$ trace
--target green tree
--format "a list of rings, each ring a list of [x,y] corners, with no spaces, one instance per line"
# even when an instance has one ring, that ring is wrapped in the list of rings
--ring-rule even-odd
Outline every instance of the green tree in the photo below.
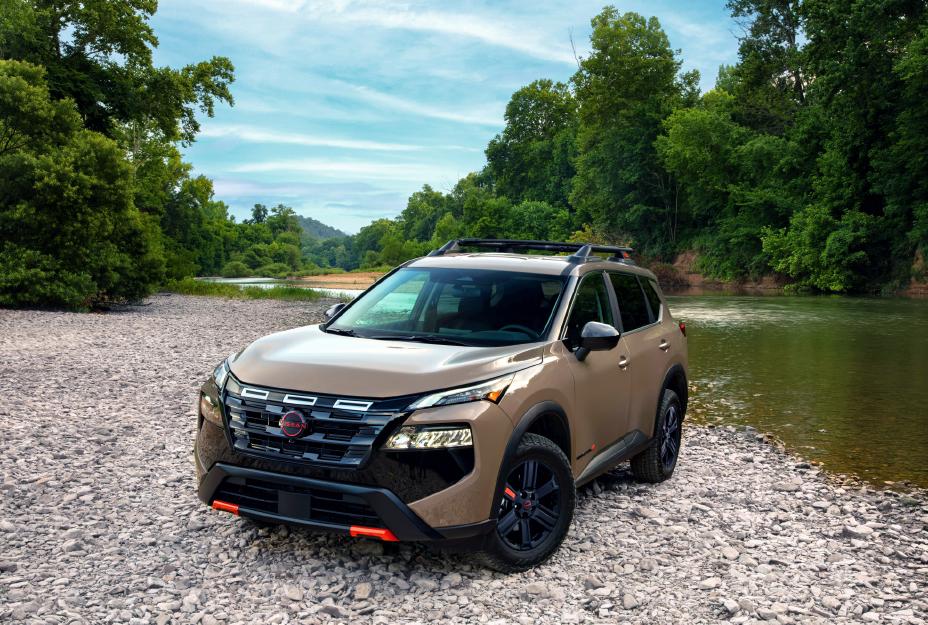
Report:
[[[506,128],[491,141],[486,150],[488,175],[493,181],[495,191],[513,201],[536,200],[567,208],[571,182],[574,174],[575,139],[577,127],[577,109],[576,102],[567,85],[542,78],[515,92],[507,105],[505,114]]]
[[[69,98],[74,101],[86,128],[114,136],[119,126],[130,123],[153,124],[167,140],[192,141],[199,129],[196,112],[212,116],[216,102],[233,102],[229,86],[233,79],[234,68],[228,58],[220,57],[176,69],[153,66],[152,51],[158,41],[148,21],[157,9],[157,0],[4,0],[4,11],[0,21],[0,54],[2,58],[23,60],[46,67],[48,86],[53,99]]]
[[[72,101],[52,99],[41,67],[17,61],[0,61],[0,172],[0,263],[0,304],[11,306],[41,305],[85,308],[107,302],[134,300],[147,294],[163,277],[164,263],[157,222],[153,217],[140,213],[133,204],[132,169],[116,142],[84,128]]]
[[[695,98],[697,74],[679,74],[681,65],[657,19],[647,19],[635,13],[619,14],[615,7],[607,7],[592,20],[591,55],[583,60],[573,80],[579,105],[580,124],[578,143],[577,171],[570,200],[579,214],[580,222],[591,222],[597,229],[627,233],[642,247],[653,251],[672,250],[677,240],[677,185],[661,165],[654,146],[663,120],[676,108]]]

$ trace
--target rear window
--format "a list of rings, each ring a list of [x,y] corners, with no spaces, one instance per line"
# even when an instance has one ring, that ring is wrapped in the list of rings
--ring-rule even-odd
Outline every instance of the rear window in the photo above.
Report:
[[[610,273],[609,275],[617,298],[624,332],[628,332],[651,323],[645,296],[636,276],[631,274],[617,273]]]

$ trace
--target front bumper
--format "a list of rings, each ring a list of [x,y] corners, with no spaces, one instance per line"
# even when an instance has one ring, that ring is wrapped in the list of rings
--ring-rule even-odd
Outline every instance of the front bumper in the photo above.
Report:
[[[497,468],[512,426],[508,418],[494,403],[480,402],[417,411],[402,422],[409,425],[433,425],[445,422],[470,424],[474,435],[474,449],[421,452],[389,452],[376,449],[363,467],[351,469],[255,456],[230,444],[227,414],[219,410],[219,392],[208,382],[201,391],[213,398],[213,413],[208,415],[200,407],[195,452],[199,498],[208,505],[256,519],[304,526],[317,530],[385,538],[362,530],[389,530],[386,540],[421,541],[470,541],[483,537],[493,526],[490,510]]]

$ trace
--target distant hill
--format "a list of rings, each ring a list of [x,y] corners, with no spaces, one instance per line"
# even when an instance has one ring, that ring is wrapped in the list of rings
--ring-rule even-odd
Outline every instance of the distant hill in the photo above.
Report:
[[[297,217],[304,232],[311,237],[321,239],[341,237],[347,236],[347,234],[337,229],[312,218],[298,215]]]

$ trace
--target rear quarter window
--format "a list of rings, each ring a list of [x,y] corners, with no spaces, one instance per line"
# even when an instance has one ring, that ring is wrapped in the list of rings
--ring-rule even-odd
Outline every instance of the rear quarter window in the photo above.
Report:
[[[661,300],[658,292],[656,283],[652,280],[648,279],[641,279],[641,283],[650,306],[650,310],[652,314],[651,321],[656,322],[660,318],[661,310]]]

